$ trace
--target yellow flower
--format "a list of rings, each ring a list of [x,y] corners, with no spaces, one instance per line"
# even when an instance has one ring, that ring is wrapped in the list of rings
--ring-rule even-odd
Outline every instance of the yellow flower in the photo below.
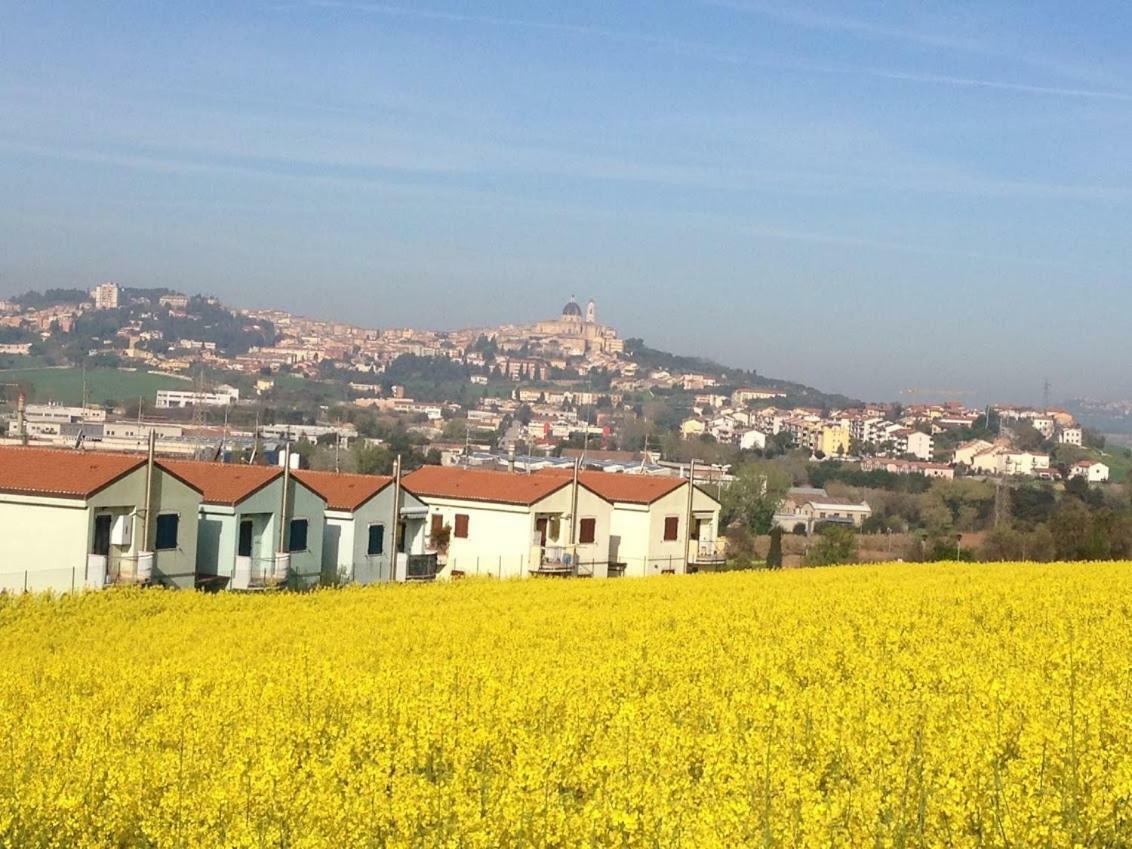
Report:
[[[1132,615],[1132,563],[898,566],[894,565],[598,582],[468,582],[458,585],[354,588],[303,595],[249,596],[137,591],[0,600],[0,845],[64,847],[555,847],[936,846],[963,847],[1113,846],[1132,844]]]

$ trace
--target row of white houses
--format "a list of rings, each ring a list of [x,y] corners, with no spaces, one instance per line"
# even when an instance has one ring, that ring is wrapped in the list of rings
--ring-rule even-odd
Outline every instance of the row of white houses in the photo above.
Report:
[[[480,574],[514,577],[536,574],[637,575],[688,571],[717,560],[718,501],[685,480],[594,472],[525,474],[427,466],[401,479],[104,453],[0,446],[0,590],[64,590],[143,581],[169,586],[242,589],[349,582],[367,583]]]

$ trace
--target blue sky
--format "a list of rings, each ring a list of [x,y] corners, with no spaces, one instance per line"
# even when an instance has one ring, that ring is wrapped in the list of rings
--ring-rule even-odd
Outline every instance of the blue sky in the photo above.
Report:
[[[1132,397],[1132,50],[1132,5],[1121,3],[775,3],[762,0],[674,0],[670,3],[380,3],[327,0],[227,3],[0,3],[0,293],[104,280],[214,293],[235,305],[269,305],[376,326],[450,327],[535,319],[557,312],[570,294],[597,298],[600,318],[653,344],[864,397],[895,398],[906,388],[971,390],[970,398],[1036,401],[1047,376],[1056,396]]]

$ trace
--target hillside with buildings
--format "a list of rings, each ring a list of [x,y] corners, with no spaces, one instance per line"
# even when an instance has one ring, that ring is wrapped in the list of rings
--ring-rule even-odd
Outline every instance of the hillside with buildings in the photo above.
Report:
[[[426,531],[421,516],[405,521],[406,567],[437,569],[442,548],[456,573],[488,558],[515,574],[578,566],[578,542],[563,531],[560,483],[577,471],[586,498],[615,504],[659,504],[656,546],[610,531],[603,507],[585,506],[594,519],[574,531],[591,549],[591,574],[667,568],[720,565],[724,537],[732,565],[773,558],[769,533],[788,534],[787,563],[837,563],[862,557],[945,558],[976,550],[986,557],[1110,556],[1132,547],[1120,483],[1129,480],[1132,452],[1084,425],[1072,411],[1054,406],[866,403],[699,358],[659,351],[599,320],[597,303],[568,300],[557,316],[535,322],[463,329],[369,328],[263,309],[231,309],[214,299],[161,289],[127,289],[105,282],[90,291],[50,290],[0,302],[1,443],[55,451],[40,457],[60,470],[89,453],[118,455],[134,477],[148,445],[162,462],[172,498],[199,498],[199,541],[245,530],[225,527],[232,505],[213,488],[255,496],[257,475],[289,458],[302,489],[287,497],[307,514],[326,514],[325,522],[294,531],[307,553],[288,562],[311,580],[390,580],[373,555],[387,544],[366,529],[385,524],[353,503],[354,492],[399,469],[420,503],[406,508],[439,516]],[[211,576],[247,583],[226,554],[208,549],[177,582],[197,584]],[[689,479],[719,504],[718,515],[696,517],[696,533],[675,522],[687,497],[672,495]],[[474,521],[478,544],[464,541],[483,498],[518,516],[508,532],[490,511]],[[265,519],[248,532],[268,552],[281,520]],[[338,547],[314,557],[320,534],[332,534]],[[525,523],[539,532],[538,557],[533,556]],[[530,491],[532,499],[514,503],[515,492]],[[110,476],[119,466],[100,460]],[[1103,551],[1088,540],[1108,540]]]

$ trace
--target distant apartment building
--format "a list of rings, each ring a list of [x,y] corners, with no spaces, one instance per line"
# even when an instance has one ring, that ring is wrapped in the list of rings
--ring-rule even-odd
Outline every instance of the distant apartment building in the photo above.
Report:
[[[758,430],[752,429],[741,433],[739,437],[739,447],[743,450],[762,450],[766,448],[767,437],[764,433]]]
[[[159,304],[170,309],[174,309],[183,310],[187,308],[189,301],[188,296],[180,293],[171,293],[159,297]]]
[[[91,290],[90,294],[96,309],[102,310],[109,309],[117,309],[119,305],[120,290],[117,284],[113,282],[106,282],[96,286]]]
[[[971,465],[975,471],[1002,476],[1021,476],[1032,477],[1050,469],[1049,455],[1032,452],[1016,450],[1000,447],[995,447],[975,456]]]
[[[1108,466],[1100,461],[1090,460],[1081,460],[1074,464],[1070,469],[1070,477],[1079,477],[1084,479],[1090,483],[1098,483],[1107,482],[1110,478],[1110,470]]]
[[[1081,447],[1083,443],[1083,431],[1082,427],[1073,426],[1069,427],[1064,427],[1059,430],[1057,437],[1057,442],[1061,444]]]
[[[1031,420],[1031,424],[1034,429],[1041,433],[1044,438],[1049,439],[1054,438],[1056,424],[1053,416],[1043,415],[1036,415]]]
[[[785,397],[785,393],[777,391],[764,389],[745,388],[741,388],[733,391],[731,395],[731,404],[736,407],[741,407],[752,401],[773,399],[780,397]]]
[[[181,408],[192,406],[226,406],[239,402],[239,390],[230,386],[221,386],[214,392],[204,392],[177,390],[159,390],[156,394],[156,407],[160,409]]]
[[[903,435],[899,443],[899,449],[901,454],[908,454],[919,460],[927,462],[932,459],[934,444],[932,436],[919,431],[910,431]]]
[[[31,403],[26,405],[26,416],[29,421],[33,420],[61,422],[77,422],[81,421],[96,422],[104,422],[106,418],[106,413],[104,409],[97,407],[70,406],[54,404],[45,404]]]
[[[970,467],[974,467],[974,458],[988,451],[994,447],[992,443],[981,439],[975,439],[960,444],[954,451],[952,463],[955,465],[962,465]]]
[[[850,435],[849,430],[846,426],[825,424],[816,430],[816,442],[814,446],[814,451],[819,451],[830,457],[848,455],[850,448]]]
[[[911,461],[907,460],[887,458],[867,458],[861,462],[861,471],[884,471],[896,474],[916,474],[931,478],[951,480],[956,476],[954,467],[946,464],[927,462],[916,460]]]
[[[823,488],[795,487],[790,489],[776,511],[773,518],[775,525],[790,533],[801,527],[807,535],[813,533],[815,527],[825,524],[839,524],[859,529],[872,514],[871,508],[867,502],[832,496]]]
[[[699,391],[716,385],[716,381],[712,376],[694,373],[689,373],[682,376],[682,386],[685,391]]]

